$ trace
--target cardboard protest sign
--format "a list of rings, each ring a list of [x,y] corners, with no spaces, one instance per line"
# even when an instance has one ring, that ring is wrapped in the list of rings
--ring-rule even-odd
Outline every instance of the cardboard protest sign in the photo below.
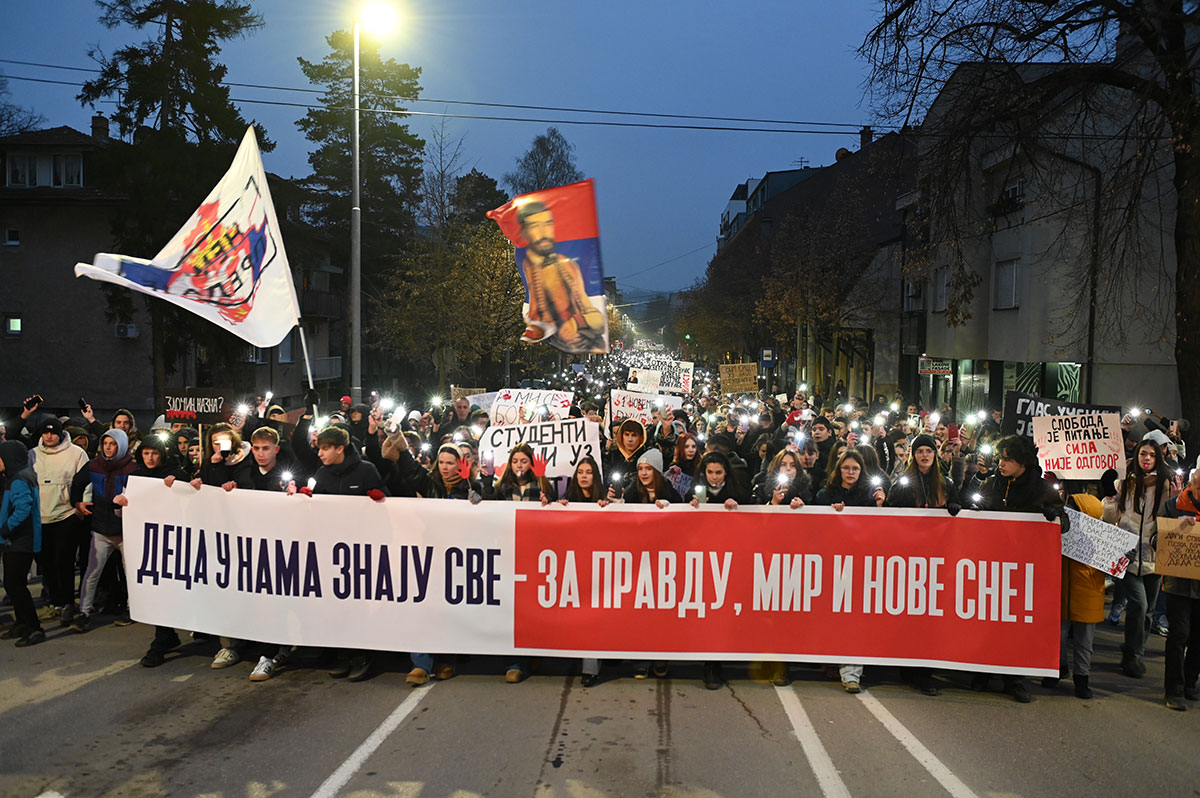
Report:
[[[1200,580],[1200,525],[1194,524],[1185,528],[1181,519],[1157,518],[1157,557],[1155,565],[1156,573],[1166,576],[1179,577]]]
[[[168,423],[181,422],[191,425],[219,423],[228,420],[235,402],[233,389],[206,389],[187,388],[180,390],[172,390],[163,395],[163,416]]]
[[[536,389],[504,389],[496,393],[496,397],[489,411],[491,424],[496,425],[517,424],[545,420],[547,415],[552,419],[567,419],[574,394],[570,392]]]
[[[1119,413],[1120,409],[1113,406],[1088,405],[1014,391],[1008,391],[1006,395],[1002,423],[1002,433],[1007,434],[1015,434],[1033,437],[1032,418],[1040,416],[1056,416],[1103,413]]]
[[[1037,416],[1032,419],[1033,436],[1040,464],[1044,472],[1053,472],[1060,480],[1073,479],[1087,480],[1100,479],[1106,470],[1113,469],[1124,474],[1125,461],[1123,440],[1119,415],[1112,413],[1087,413],[1075,415],[1055,416]]]
[[[1123,579],[1130,561],[1126,555],[1137,545],[1138,536],[1114,525],[1106,523],[1071,508],[1066,508],[1070,521],[1070,530],[1061,536],[1063,556],[1100,570],[1117,579]]]
[[[485,392],[472,394],[467,396],[468,401],[473,405],[490,414],[491,408],[500,392]]]
[[[460,398],[469,398],[473,395],[483,394],[487,389],[480,387],[475,388],[456,386],[452,385],[450,389],[450,396],[451,402],[455,401]]]
[[[656,393],[660,390],[661,376],[661,372],[653,369],[635,368],[630,368],[629,373],[628,390],[647,393]]]
[[[418,498],[388,498],[378,504],[348,495],[287,496],[276,491],[224,490],[131,477],[124,526],[130,611],[136,621],[238,638],[314,647],[580,658],[841,662],[1047,676],[1058,675],[1061,565],[1058,527],[1034,514],[991,513],[951,518],[945,511],[806,507],[802,545],[796,544],[796,513],[746,504],[732,514],[721,507],[622,505],[531,506],[518,502],[430,501]]]
[[[720,389],[722,394],[753,393],[758,390],[758,363],[753,363],[720,364]]]
[[[651,424],[653,410],[657,409],[664,414],[668,414],[673,410],[682,406],[682,397],[624,391],[613,389],[611,393],[610,400],[606,413],[606,423],[610,425],[613,419],[631,418],[639,421],[644,425]]]
[[[600,437],[600,423],[582,419],[566,419],[568,420],[488,427],[479,441],[479,462],[505,463],[512,447],[520,443],[528,443],[536,455],[546,460],[546,477],[556,484],[558,495],[562,497],[578,462],[588,455],[596,460],[598,468],[603,453]],[[596,474],[598,481],[602,474]]]

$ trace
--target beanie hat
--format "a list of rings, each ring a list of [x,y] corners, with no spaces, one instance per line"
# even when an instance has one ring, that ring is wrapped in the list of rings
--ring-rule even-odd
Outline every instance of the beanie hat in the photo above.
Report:
[[[1160,446],[1167,446],[1170,442],[1168,436],[1160,430],[1155,429],[1146,433],[1142,438],[1142,442],[1152,442]]]
[[[922,434],[915,437],[910,445],[910,451],[915,453],[918,448],[923,446],[931,448],[935,453],[939,450],[936,440],[930,435],[926,434]]]
[[[346,404],[352,404],[352,397],[348,395],[344,395],[346,396],[341,397],[340,402]]]
[[[51,416],[47,416],[42,422],[38,428],[38,432],[39,436],[46,433],[52,433],[57,435],[62,438],[64,428],[62,422],[55,417]]]
[[[663,469],[663,459],[662,454],[656,447],[648,450],[640,456],[637,462],[638,466],[645,464],[649,465],[662,475]]]
[[[78,426],[69,426],[65,428],[66,435],[67,434],[73,442],[81,437],[91,441],[91,436],[86,429]]]
[[[802,412],[798,410],[793,410],[787,417],[785,422],[786,426],[798,426],[802,424],[804,420]]]

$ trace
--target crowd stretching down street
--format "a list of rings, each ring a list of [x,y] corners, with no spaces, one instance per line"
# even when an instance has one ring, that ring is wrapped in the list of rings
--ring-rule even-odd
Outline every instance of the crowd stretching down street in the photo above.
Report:
[[[1121,426],[1127,466],[1094,482],[1065,481],[1042,471],[1032,437],[1001,434],[1002,414],[995,408],[924,407],[902,396],[816,395],[803,383],[792,395],[721,394],[712,374],[698,367],[693,391],[676,408],[654,407],[646,424],[607,408],[609,391],[627,380],[634,355],[618,351],[543,380],[544,387],[574,392],[566,415],[600,423],[604,457],[581,457],[561,495],[546,475],[546,461],[527,443],[512,444],[506,458],[480,456],[479,441],[490,424],[489,413],[464,398],[371,395],[369,403],[321,407],[313,391],[291,415],[268,394],[230,409],[229,421],[197,429],[159,417],[145,430],[127,409],[99,419],[88,404],[64,415],[37,393],[0,430],[0,480],[4,487],[0,526],[4,587],[15,620],[0,636],[22,648],[46,642],[45,625],[58,624],[82,636],[103,620],[150,638],[141,665],[153,669],[181,644],[180,630],[162,627],[139,633],[126,603],[122,518],[128,477],[138,476],[234,491],[277,491],[298,502],[319,501],[324,494],[354,495],[380,503],[392,497],[552,504],[720,504],[731,513],[751,503],[802,514],[806,506],[942,508],[952,517],[964,511],[1034,513],[1068,528],[1067,508],[1114,524],[1139,538],[1123,581],[1063,557],[1060,679],[1072,679],[1075,697],[1089,700],[1094,630],[1100,622],[1124,627],[1120,671],[1131,680],[1144,677],[1147,641],[1165,636],[1165,704],[1177,711],[1200,699],[1200,581],[1155,574],[1157,518],[1182,518],[1188,527],[1200,513],[1200,470],[1185,443],[1190,423],[1138,408],[1122,412]],[[272,641],[220,639],[211,668],[228,668],[248,659],[250,681],[265,681],[289,668],[327,666],[331,677],[358,681],[369,676],[376,655],[369,651],[313,651]],[[595,686],[605,666],[609,676],[664,677],[669,663],[582,660],[582,685]],[[412,652],[409,686],[454,677],[454,655]],[[824,672],[853,694],[872,676],[861,665],[830,663]],[[940,686],[928,668],[901,669],[917,690],[937,696]],[[1010,674],[995,680],[1018,703],[1032,700],[1025,678]],[[530,676],[532,661],[518,657],[504,669],[504,681],[517,684]],[[704,663],[703,685],[714,690],[724,682],[721,662]],[[790,684],[788,663],[765,663],[776,686]],[[521,407],[521,422],[549,418],[547,406]],[[976,674],[969,685],[980,692],[995,683],[988,674]],[[40,603],[29,589],[41,577]],[[688,515],[675,513],[670,523],[687,524]]]

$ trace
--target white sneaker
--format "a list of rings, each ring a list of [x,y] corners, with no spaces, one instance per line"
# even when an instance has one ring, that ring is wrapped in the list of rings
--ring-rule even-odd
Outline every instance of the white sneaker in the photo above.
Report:
[[[250,680],[256,682],[270,679],[275,669],[275,665],[274,660],[265,656],[261,656],[258,663],[250,674]]]
[[[212,669],[223,669],[235,664],[241,660],[241,656],[233,648],[222,648],[217,654],[211,664]]]

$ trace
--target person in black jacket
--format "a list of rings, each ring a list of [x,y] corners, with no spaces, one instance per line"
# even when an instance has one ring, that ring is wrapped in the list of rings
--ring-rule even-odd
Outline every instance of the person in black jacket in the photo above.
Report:
[[[791,507],[795,510],[813,501],[812,482],[809,476],[802,467],[801,455],[787,448],[777,453],[767,465],[766,469],[755,477],[754,497],[758,503]]]
[[[1010,435],[1000,440],[996,446],[997,457],[996,472],[985,481],[979,490],[978,499],[971,497],[977,508],[984,511],[1040,513],[1049,521],[1059,521],[1064,533],[1068,523],[1060,493],[1042,478],[1042,471],[1032,439],[1026,436]],[[1032,699],[1023,677],[1015,675],[1003,675],[1004,690],[1020,703],[1029,703]],[[976,674],[971,681],[972,690],[984,691],[991,679],[989,674]]]
[[[814,501],[816,505],[831,506],[837,511],[841,511],[845,506],[860,507],[878,507],[882,506],[886,496],[882,485],[873,485],[868,482],[864,460],[856,449],[846,449],[831,468],[825,485],[818,493]]]
[[[955,484],[937,465],[938,458],[935,439],[928,435],[924,434],[916,437],[912,442],[910,459],[908,465],[893,482],[887,496],[886,505],[890,507],[935,508],[946,508],[951,515],[957,515],[961,508],[959,493]]]
[[[683,500],[697,507],[702,503],[714,503],[723,504],[726,509],[733,510],[740,504],[749,502],[751,497],[739,483],[732,478],[731,468],[728,457],[718,452],[708,452],[701,458],[695,483],[686,492]]]
[[[349,432],[340,426],[330,426],[317,435],[317,454],[323,466],[315,472],[313,488],[303,487],[297,492],[309,496],[320,494],[367,496],[376,501],[384,501],[386,495],[384,483],[374,465],[362,459],[357,449],[351,443]],[[351,681],[361,681],[368,676],[374,661],[374,652],[362,650],[338,651],[336,664],[329,671],[332,678],[347,678]]]

